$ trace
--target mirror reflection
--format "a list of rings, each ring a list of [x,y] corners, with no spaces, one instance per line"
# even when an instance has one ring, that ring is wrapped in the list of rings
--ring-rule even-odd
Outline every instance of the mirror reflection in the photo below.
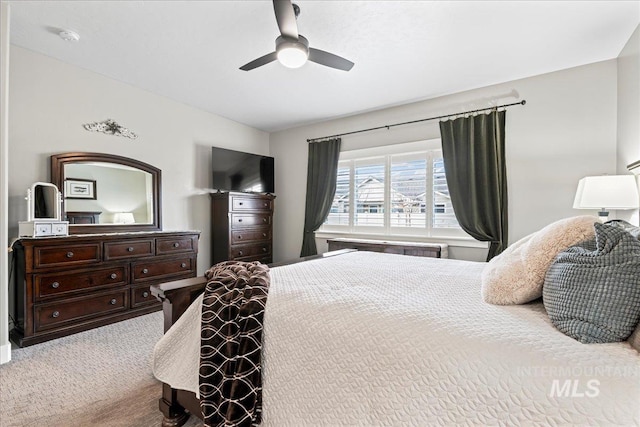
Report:
[[[79,162],[64,164],[64,203],[65,219],[71,224],[93,225],[108,224],[151,224],[153,220],[153,178],[150,173],[121,164],[101,162]]]
[[[59,194],[57,187],[52,184],[39,182],[33,184],[30,191],[27,196],[29,213],[28,214],[28,220],[31,221],[37,219],[53,219],[60,220]]]
[[[71,152],[51,155],[51,182],[59,187],[63,200],[63,219],[69,221],[69,234],[120,232],[149,231],[161,230],[161,170],[151,165],[128,157],[102,153]]]

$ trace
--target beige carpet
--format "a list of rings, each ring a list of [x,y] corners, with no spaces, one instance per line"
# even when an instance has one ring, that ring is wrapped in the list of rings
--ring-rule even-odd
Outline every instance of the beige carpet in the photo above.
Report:
[[[158,400],[161,394],[161,384],[152,376],[151,357],[153,347],[162,335],[163,323],[162,313],[158,312],[26,348],[13,348],[11,362],[0,366],[0,427],[19,426],[110,426],[135,427],[160,426],[162,417],[158,409]],[[200,420],[192,416],[186,425],[190,427],[201,425]]]

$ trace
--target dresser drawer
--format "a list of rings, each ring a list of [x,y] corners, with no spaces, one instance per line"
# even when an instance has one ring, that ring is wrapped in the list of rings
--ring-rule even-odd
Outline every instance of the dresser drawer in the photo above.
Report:
[[[129,305],[129,289],[124,288],[118,291],[114,291],[97,294],[88,297],[68,299],[63,302],[43,304],[35,306],[35,328],[36,332],[55,327],[59,327],[66,323],[76,323],[82,320],[106,315],[127,310]]]
[[[266,256],[260,255],[253,255],[255,256],[251,256],[239,258],[235,258],[234,261],[238,261],[249,262],[258,261],[264,264],[268,264],[272,263],[272,258],[270,255]]]
[[[59,246],[46,246],[34,248],[34,268],[39,268],[61,266],[67,266],[96,263],[101,261],[101,245],[98,243],[90,243],[88,244],[83,244]]]
[[[105,250],[105,260],[113,260],[149,256],[154,255],[154,239],[142,239],[138,240],[132,240],[113,242],[104,242]]]
[[[246,197],[248,196],[230,196],[231,200],[231,211],[258,211],[262,210],[267,211],[271,211],[273,206],[272,207],[273,201],[269,199]]]
[[[265,241],[270,241],[272,233],[270,227],[261,227],[259,228],[242,230],[244,229],[234,230],[231,233],[231,244],[233,245],[240,244],[248,242]]]
[[[264,213],[266,214],[231,214],[231,224],[232,228],[237,229],[243,227],[261,226],[266,225],[271,225],[271,214]]]
[[[161,255],[185,252],[195,252],[197,243],[197,237],[176,237],[174,238],[160,238],[156,240],[156,254]]]
[[[171,277],[178,277],[190,274],[195,271],[195,258],[187,257],[182,258],[175,258],[166,260],[137,262],[132,264],[133,283],[138,283],[150,280],[163,279]]]
[[[47,274],[34,274],[35,294],[36,300],[43,299],[49,297],[55,297],[85,290],[92,290],[97,288],[106,287],[122,286],[128,284],[128,267],[123,265],[106,268],[87,270],[83,270],[76,272],[63,272]]]
[[[230,247],[230,259],[237,259],[245,257],[256,257],[254,256],[264,257],[271,253],[271,245],[269,241],[268,243],[260,244],[249,245],[235,246]]]
[[[132,287],[131,292],[131,307],[134,308],[142,306],[157,304],[162,304],[151,294],[149,285],[144,285],[142,286]]]

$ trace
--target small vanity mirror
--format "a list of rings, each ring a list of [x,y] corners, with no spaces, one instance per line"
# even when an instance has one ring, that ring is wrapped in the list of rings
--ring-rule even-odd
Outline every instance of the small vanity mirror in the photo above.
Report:
[[[63,202],[62,219],[69,221],[70,234],[161,230],[160,212],[161,208],[160,197],[161,173],[159,169],[145,163],[125,157],[96,153],[63,153],[51,156],[51,180],[61,188]]]
[[[60,193],[56,185],[50,183],[40,182],[35,182],[27,191],[27,221],[19,221],[19,236],[27,237],[63,236],[68,234],[68,223],[61,220],[61,206],[62,202]]]
[[[43,219],[61,221],[61,198],[60,193],[56,185],[50,183],[40,182],[35,182],[27,192],[28,214],[28,221],[31,221]]]

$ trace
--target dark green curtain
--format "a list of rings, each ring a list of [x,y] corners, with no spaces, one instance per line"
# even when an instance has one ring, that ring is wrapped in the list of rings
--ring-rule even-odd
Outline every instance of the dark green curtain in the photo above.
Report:
[[[462,229],[477,240],[490,242],[487,261],[499,254],[506,248],[508,239],[508,216],[507,183],[505,153],[505,111],[494,111],[489,114],[483,114],[440,122],[440,127],[446,178],[455,215]]]
[[[337,168],[340,152],[341,138],[318,142],[309,143],[308,168],[303,242],[300,257],[317,254],[314,232],[323,224],[329,213],[336,190]]]

